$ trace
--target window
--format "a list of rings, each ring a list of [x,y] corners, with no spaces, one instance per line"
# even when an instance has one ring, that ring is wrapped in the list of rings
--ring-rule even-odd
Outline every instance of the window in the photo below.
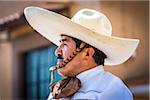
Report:
[[[56,65],[56,56],[54,54],[56,47],[53,43],[52,45],[46,48],[38,49],[39,50],[34,50],[30,52],[26,53],[26,93],[27,99],[33,100],[38,99],[46,99],[48,97],[49,93],[50,89],[49,91],[50,76],[49,67],[55,65]],[[56,81],[60,80],[61,78],[61,76],[57,74],[57,71],[55,75],[56,79]]]

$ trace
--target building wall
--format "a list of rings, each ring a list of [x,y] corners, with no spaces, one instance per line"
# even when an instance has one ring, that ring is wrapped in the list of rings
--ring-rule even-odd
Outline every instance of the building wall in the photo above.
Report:
[[[103,3],[105,4],[101,7],[104,12],[106,12],[107,15],[110,16],[111,22],[112,20],[113,32],[114,34],[112,35],[118,36],[130,38],[136,38],[140,39],[140,43],[136,51],[136,55],[131,58],[130,59],[130,60],[120,67],[120,69],[116,70],[118,74],[122,75],[121,77],[125,79],[134,79],[138,77],[147,75],[148,77],[149,70],[148,72],[149,64],[148,60],[149,38],[149,14],[148,6],[148,2],[119,2],[115,4],[112,4],[115,2],[110,2],[108,3]],[[118,73],[120,72],[124,72],[124,74]]]
[[[23,37],[19,39],[13,41],[12,45],[13,49],[13,60],[12,58],[13,64],[13,71],[12,69],[13,73],[13,78],[12,76],[13,82],[12,81],[13,86],[12,89],[16,91],[12,92],[14,100],[15,99],[20,99],[24,98],[25,94],[24,88],[25,86],[25,75],[24,77],[25,73],[25,69],[24,71],[25,67],[24,62],[23,63],[24,58],[23,54],[32,50],[40,48],[47,46],[51,44],[52,43],[42,37],[38,34],[33,31],[31,31],[30,35]]]
[[[7,99],[11,99],[12,95],[12,83],[11,85],[12,81],[12,44],[10,42],[6,42],[4,43],[0,43],[0,99],[5,99],[5,100]]]

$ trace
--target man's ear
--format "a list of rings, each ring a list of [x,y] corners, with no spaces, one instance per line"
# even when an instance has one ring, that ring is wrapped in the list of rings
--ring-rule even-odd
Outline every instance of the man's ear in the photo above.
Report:
[[[95,52],[93,48],[86,48],[87,50],[86,49],[86,54],[85,59],[90,60],[88,59],[92,58]]]

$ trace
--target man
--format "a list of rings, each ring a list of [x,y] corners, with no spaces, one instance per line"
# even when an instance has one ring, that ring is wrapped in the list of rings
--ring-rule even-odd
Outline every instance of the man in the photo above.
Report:
[[[135,39],[130,39],[114,37],[111,36],[112,30],[111,24],[107,17],[101,13],[94,10],[88,9],[83,9],[78,12],[71,20],[67,18],[53,12],[48,11],[44,9],[36,7],[27,7],[24,12],[27,20],[33,28],[37,31],[43,36],[57,45],[59,45],[55,53],[58,58],[57,66],[51,69],[53,72],[56,68],[60,74],[66,78],[57,83],[52,86],[50,95],[48,99],[74,99],[72,100],[79,99],[83,99],[106,100],[132,100],[133,98],[131,93],[129,90],[119,78],[108,72],[105,72],[103,68],[104,65],[115,65],[120,64],[126,61],[133,53],[137,47],[139,40]]]

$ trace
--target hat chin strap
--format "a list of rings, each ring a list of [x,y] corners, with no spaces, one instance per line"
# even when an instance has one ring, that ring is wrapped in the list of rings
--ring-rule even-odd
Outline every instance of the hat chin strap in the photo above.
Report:
[[[55,98],[58,98],[65,97],[69,96],[73,94],[80,89],[81,85],[81,84],[80,80],[75,77],[67,77],[64,79],[63,79],[59,82],[55,83],[54,71],[60,68],[62,68],[66,66],[75,56],[79,53],[87,46],[86,43],[83,42],[81,43],[79,48],[75,48],[77,49],[67,58],[68,59],[62,62],[64,63],[58,64],[60,65],[50,67],[50,69],[49,69],[51,72],[51,77],[50,88],[53,93],[53,88],[54,88],[56,84],[59,84],[59,89],[58,87],[57,91],[54,91],[56,93],[52,96]],[[72,89],[71,90],[67,88],[70,88],[71,85]]]
[[[87,46],[85,42],[83,42],[81,43],[79,48],[76,48],[75,52],[74,50],[73,53],[67,58],[68,59],[62,62],[64,63],[59,64],[56,66],[51,66],[49,70],[51,71],[51,79],[50,86],[52,86],[53,85],[55,81],[53,80],[55,79],[54,75],[54,71],[61,68],[65,67],[75,56],[79,53]]]

